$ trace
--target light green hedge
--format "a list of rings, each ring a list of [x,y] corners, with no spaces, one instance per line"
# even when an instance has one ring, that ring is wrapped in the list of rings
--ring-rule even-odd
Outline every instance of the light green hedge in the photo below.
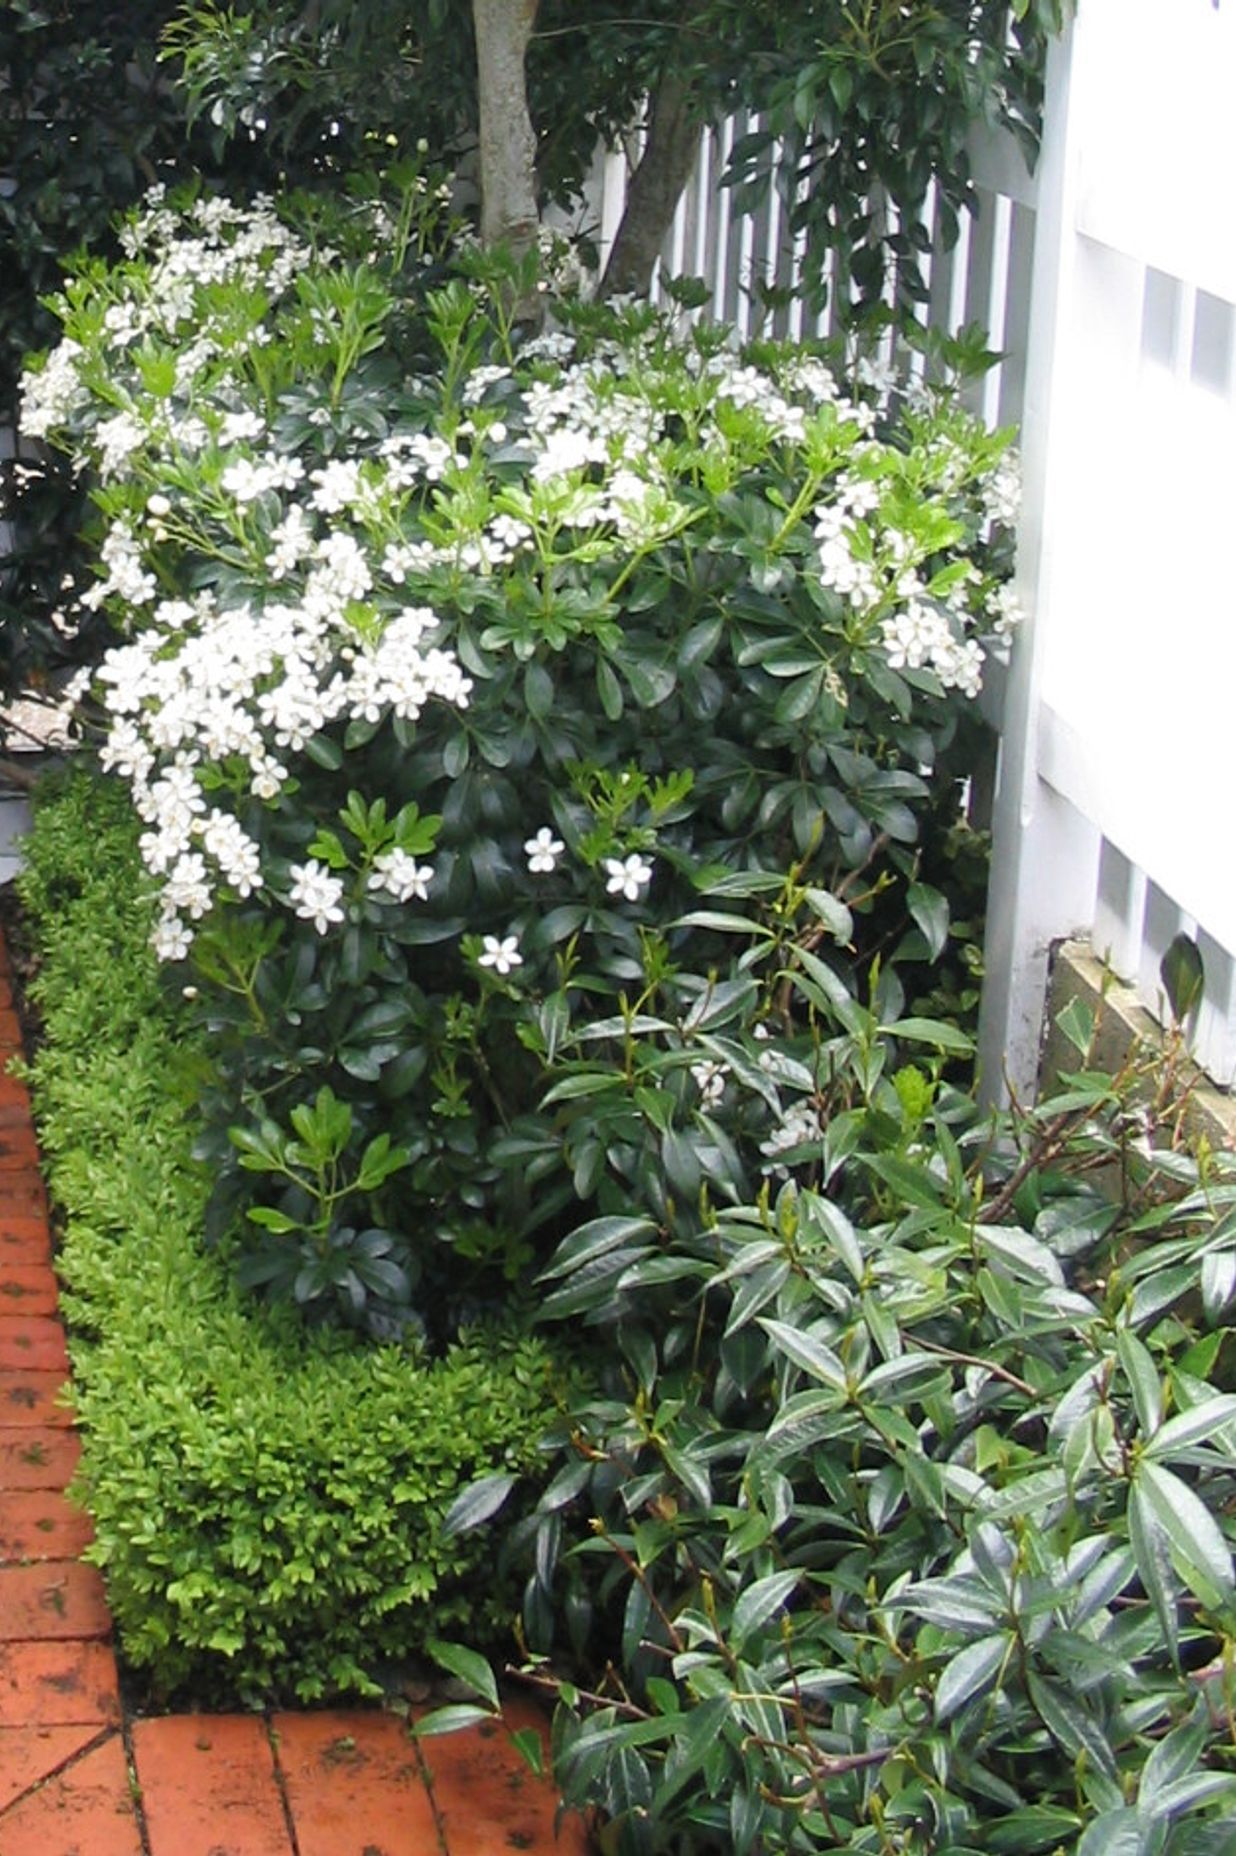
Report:
[[[161,991],[144,942],[150,926],[125,808],[107,788],[77,777],[39,805],[22,891],[42,960],[35,988],[48,1036],[32,1067],[38,1120],[64,1236],[59,1258],[85,1445],[79,1484],[95,1520],[94,1560],[103,1568],[125,1653],[164,1692],[319,1695],[371,1688],[374,1669],[406,1655],[429,1634],[496,1628],[502,1602],[477,1567],[478,1545],[442,1538],[438,1522],[456,1491],[479,1474],[528,1466],[551,1409],[555,1368],[544,1344],[513,1331],[477,1333],[440,1360],[421,1360],[269,1312],[236,1294],[223,1258],[199,1242],[206,1181],[190,1159],[186,1105],[198,1060]]]

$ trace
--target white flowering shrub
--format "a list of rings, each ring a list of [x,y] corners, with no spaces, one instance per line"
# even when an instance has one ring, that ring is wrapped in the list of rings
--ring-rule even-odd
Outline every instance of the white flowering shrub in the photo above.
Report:
[[[22,429],[66,449],[97,486],[99,578],[90,596],[119,632],[91,687],[103,766],[129,783],[157,908],[156,951],[196,993],[219,1059],[202,1104],[218,1231],[247,1209],[247,1279],[385,1330],[409,1319],[447,1327],[469,1300],[516,1281],[573,1224],[640,1205],[672,1225],[786,1167],[815,1167],[847,998],[860,989],[907,1042],[937,1053],[965,1048],[957,1030],[905,1019],[900,968],[922,969],[947,943],[948,906],[921,860],[965,770],[964,727],[990,638],[1006,632],[1010,471],[1004,438],[984,433],[947,391],[847,385],[816,352],[778,345],[736,352],[724,330],[679,337],[657,313],[559,304],[555,330],[527,339],[508,324],[509,288],[490,258],[449,244],[439,193],[420,185],[392,208],[366,198],[340,208],[152,198],[126,231],[124,263],[84,266],[60,306],[66,336],[26,380]],[[787,966],[811,972],[817,1006],[785,985]],[[872,1052],[862,1088],[887,1090]]]

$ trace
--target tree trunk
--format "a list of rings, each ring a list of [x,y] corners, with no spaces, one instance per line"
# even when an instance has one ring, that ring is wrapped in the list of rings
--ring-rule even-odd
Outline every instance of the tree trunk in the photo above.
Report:
[[[477,51],[482,243],[488,248],[502,243],[519,255],[536,240],[539,223],[535,176],[536,142],[528,108],[525,59],[540,0],[471,0]]]
[[[630,182],[623,215],[600,286],[601,296],[647,293],[655,263],[670,228],[678,200],[690,176],[699,148],[701,131],[698,119],[691,113],[689,87],[669,75],[659,84],[651,103],[649,130],[642,158]]]

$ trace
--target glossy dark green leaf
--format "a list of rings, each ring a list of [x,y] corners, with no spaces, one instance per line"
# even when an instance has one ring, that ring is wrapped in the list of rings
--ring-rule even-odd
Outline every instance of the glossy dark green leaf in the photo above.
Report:
[[[1182,932],[1175,936],[1163,956],[1160,965],[1160,975],[1169,1007],[1176,1023],[1182,1023],[1195,1011],[1201,1000],[1205,984],[1204,962],[1199,947],[1192,937]]]
[[[442,1524],[444,1534],[449,1536],[469,1531],[487,1521],[500,1510],[515,1484],[516,1478],[511,1474],[499,1473],[480,1478],[461,1491],[449,1507]]]
[[[933,960],[937,959],[947,943],[950,917],[950,910],[947,898],[933,886],[915,881],[907,886],[907,905],[910,915],[922,933],[927,944],[929,957]]]
[[[1179,1477],[1149,1458],[1143,1458],[1137,1469],[1136,1489],[1168,1542],[1174,1564],[1182,1579],[1204,1604],[1214,1607],[1231,1598],[1236,1588],[1231,1552],[1216,1520],[1192,1488]]]
[[[935,1719],[942,1724],[961,1708],[984,1695],[993,1684],[1010,1656],[1013,1642],[1008,1632],[1001,1632],[995,1635],[983,1637],[967,1645],[952,1658],[941,1673],[935,1689]]]
[[[499,1705],[496,1684],[491,1666],[478,1652],[464,1645],[435,1638],[428,1638],[425,1645],[426,1652],[441,1667],[476,1693],[496,1711]]]

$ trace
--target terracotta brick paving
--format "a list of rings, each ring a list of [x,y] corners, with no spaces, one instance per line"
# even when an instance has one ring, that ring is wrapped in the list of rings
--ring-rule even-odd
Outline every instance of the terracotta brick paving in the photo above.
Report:
[[[89,1521],[64,1495],[79,1449],[66,1399],[67,1352],[57,1310],[48,1219],[25,1087],[2,1072],[19,1043],[6,951],[0,938],[0,1856],[512,1856],[583,1856],[590,1846],[578,1817],[555,1824],[557,1798],[551,1785],[532,1776],[502,1731],[492,1724],[417,1743],[396,1714],[360,1709],[272,1715],[193,1715],[125,1720],[100,1574],[77,1558],[91,1536]],[[544,1725],[538,1713],[517,1701],[507,1709],[509,1726]]]

